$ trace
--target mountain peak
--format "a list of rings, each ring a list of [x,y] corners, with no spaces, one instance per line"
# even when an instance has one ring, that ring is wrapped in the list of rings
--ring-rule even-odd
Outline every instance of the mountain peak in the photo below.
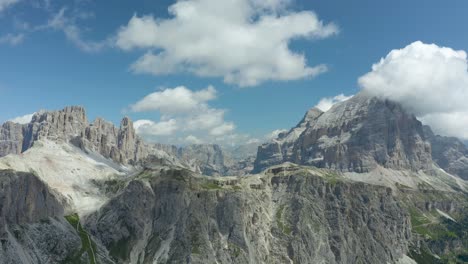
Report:
[[[379,166],[397,169],[423,170],[432,168],[432,161],[430,144],[426,141],[421,123],[412,115],[408,113],[398,104],[361,93],[348,100],[335,104],[328,112],[308,111],[305,117],[312,117],[312,121],[304,122],[305,118],[283,138],[290,138],[294,141],[281,140],[261,146],[258,152],[255,171],[260,171],[269,166],[287,161],[300,164],[347,171],[365,172]]]
[[[93,124],[88,123],[85,108],[81,106],[68,106],[60,110],[52,111],[42,110],[36,113],[29,124],[20,125],[20,124],[13,125],[5,124],[0,128],[0,157],[10,154],[18,154],[27,150],[33,146],[34,142],[41,140],[50,140],[50,141],[71,143],[86,150],[97,152],[106,158],[110,158],[115,161],[123,164],[134,163],[141,158],[147,155],[147,150],[143,143],[135,133],[132,121],[127,117],[123,118],[119,128],[101,118],[96,118]]]

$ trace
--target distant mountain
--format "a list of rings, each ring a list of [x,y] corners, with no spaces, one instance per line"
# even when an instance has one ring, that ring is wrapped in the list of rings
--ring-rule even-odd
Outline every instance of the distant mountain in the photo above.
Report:
[[[249,173],[253,168],[253,156],[246,155],[246,152],[237,148],[233,149],[227,149],[215,144],[194,144],[182,147],[162,144],[152,144],[151,148],[166,152],[172,157],[176,157],[183,166],[201,174],[211,176],[244,175]],[[249,152],[250,155],[253,152]],[[244,146],[239,146],[240,148]]]

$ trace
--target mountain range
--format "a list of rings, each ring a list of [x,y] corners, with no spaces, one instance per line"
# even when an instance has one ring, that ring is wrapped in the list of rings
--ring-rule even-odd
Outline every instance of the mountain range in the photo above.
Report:
[[[274,139],[257,147],[252,145],[229,148],[211,144],[176,146],[146,142],[136,134],[131,120],[125,116],[118,127],[100,118],[89,123],[84,108],[75,106],[56,111],[38,111],[28,124],[4,123],[0,128],[0,263],[359,263],[466,263],[468,259],[468,147],[458,139],[436,135],[399,104],[362,93],[336,104],[326,112],[312,107],[298,125]]]

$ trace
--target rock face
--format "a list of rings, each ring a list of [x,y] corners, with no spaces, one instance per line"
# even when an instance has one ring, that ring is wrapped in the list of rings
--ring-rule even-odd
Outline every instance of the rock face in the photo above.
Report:
[[[48,189],[46,185],[35,176],[29,173],[24,173],[9,171],[0,171],[0,241],[2,246],[0,248],[0,263],[9,264],[61,263],[68,254],[72,254],[75,250],[79,250],[81,243],[79,238],[72,228],[63,218],[63,209],[57,199]]]
[[[141,138],[137,136],[133,127],[133,123],[127,116],[121,121],[120,128],[115,127],[112,123],[106,121],[98,117],[93,123],[86,127],[83,137],[78,138],[79,145],[84,146],[84,148],[95,151],[106,157],[123,164],[134,164],[148,155],[147,149]]]
[[[10,122],[5,122],[0,128],[0,157],[10,154],[20,154],[22,151],[23,145],[22,147],[23,137],[23,125]]]
[[[334,169],[342,171],[367,172],[378,166],[401,170],[423,170],[430,169],[432,164],[431,149],[430,144],[426,140],[422,125],[414,116],[409,114],[399,105],[389,101],[384,101],[361,93],[346,101],[335,105],[329,110],[323,113],[319,110],[313,109],[308,112],[298,126],[269,143],[259,147],[254,171],[258,172],[272,165],[288,161],[300,164]]]
[[[41,111],[35,114],[29,124],[22,125],[9,122],[5,123],[0,129],[0,156],[4,156],[10,154],[18,154],[27,150],[38,140],[46,140],[70,142],[86,150],[94,151],[107,158],[110,158],[116,162],[124,164],[133,164],[148,155],[147,149],[142,140],[136,135],[132,122],[129,118],[125,117],[118,128],[111,123],[99,118],[95,120],[93,124],[89,124],[83,107],[75,106],[71,106],[59,111]]]
[[[330,181],[306,170],[291,168],[273,169],[259,178],[255,176],[243,178],[221,178],[193,177],[188,170],[155,167],[151,170],[147,170],[133,180],[112,200],[98,212],[88,218],[86,226],[94,236],[106,246],[116,263],[315,263],[394,263],[405,254],[411,236],[409,218],[388,188],[356,183]]]
[[[449,173],[456,175],[468,181],[468,148],[463,142],[456,138],[450,137],[446,137],[435,135],[432,131],[430,127],[424,125],[424,129],[426,136],[430,142],[432,147],[432,156],[434,161],[443,169]]]
[[[50,193],[46,185],[34,175],[30,173],[15,172],[6,170],[8,171],[0,171],[0,204],[2,205],[0,209],[0,227],[4,228],[10,223],[21,224],[30,223],[52,217],[63,216],[63,208],[54,195]]]
[[[190,145],[179,149],[179,155],[180,159],[186,162],[189,166],[195,168],[205,175],[213,175],[217,176],[221,175],[225,175],[229,167],[234,163],[223,151],[219,145],[213,144],[199,144],[195,145]]]
[[[26,126],[22,152],[30,148],[36,140],[45,139],[56,141],[69,141],[75,138],[81,137],[83,132],[88,124],[84,108],[76,106],[71,106],[59,111],[53,111],[49,112],[41,111],[33,116],[31,122],[25,125]]]

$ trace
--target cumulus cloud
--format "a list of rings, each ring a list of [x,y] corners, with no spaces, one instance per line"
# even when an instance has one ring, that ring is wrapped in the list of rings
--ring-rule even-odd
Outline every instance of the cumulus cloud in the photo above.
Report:
[[[332,97],[322,98],[319,102],[315,107],[319,109],[324,112],[328,111],[334,104],[345,101],[353,97],[352,95],[350,96],[346,96],[343,94],[339,94],[339,95]]]
[[[431,114],[421,117],[421,121],[426,124],[429,124],[435,133],[444,135],[453,136],[466,140],[468,140],[468,111],[464,112],[460,112],[442,113]]]
[[[197,137],[196,137],[192,135],[188,135],[184,140],[189,144],[202,144],[203,142],[202,140]]]
[[[21,1],[19,0],[0,0],[0,12],[4,11],[7,8]]]
[[[141,100],[131,106],[131,110],[136,112],[155,111],[159,111],[164,114],[171,114],[190,111],[203,107],[206,102],[216,98],[216,90],[211,85],[205,89],[194,92],[183,86],[180,86],[172,89],[167,89],[149,94]]]
[[[189,72],[199,76],[223,77],[225,82],[245,86],[254,86],[269,80],[294,80],[319,75],[327,70],[326,65],[308,66],[305,56],[290,49],[288,44],[295,38],[316,39],[325,38],[338,33],[338,28],[334,23],[324,24],[313,11],[298,12],[286,9],[290,1],[280,0],[240,0],[236,1],[226,0],[189,0],[177,2],[169,7],[170,19],[156,18],[150,15],[140,16],[134,15],[126,25],[120,28],[117,34],[115,44],[123,50],[143,49],[147,52],[130,67],[135,73],[166,74],[181,72]]]
[[[210,135],[217,136],[223,135],[227,134],[231,132],[235,129],[235,127],[234,123],[231,122],[227,123],[225,122],[220,125],[215,127],[210,130]]]
[[[144,120],[138,120],[133,124],[138,134],[145,136],[175,136],[171,139],[182,139],[182,143],[195,142],[213,142],[218,138],[227,136],[233,134],[236,126],[233,122],[225,121],[225,116],[226,110],[212,107],[207,103],[216,98],[217,92],[215,88],[211,86],[200,90],[194,91],[182,86],[172,88],[168,88],[149,94],[129,108],[135,112],[156,112],[160,114],[160,121]],[[161,137],[157,139],[164,139]]]
[[[16,123],[23,124],[27,124],[31,122],[32,118],[33,117],[35,113],[31,113],[33,114],[29,114],[22,116],[16,117],[9,120],[7,120]]]
[[[457,50],[447,47],[441,47],[434,44],[427,44],[417,41],[401,49],[393,50],[384,58],[372,66],[372,71],[359,78],[358,82],[363,90],[377,96],[401,103],[404,107],[413,113],[439,133],[443,135],[454,136],[467,139],[468,124],[467,120],[468,112],[468,65],[466,51]]]
[[[140,134],[144,136],[165,136],[174,134],[178,128],[176,119],[170,119],[165,121],[156,122],[149,120],[138,120],[134,122],[134,127],[137,134]]]
[[[8,44],[12,46],[15,46],[23,42],[25,36],[23,33],[15,34],[8,33],[8,34],[1,36],[0,37],[0,44]]]

